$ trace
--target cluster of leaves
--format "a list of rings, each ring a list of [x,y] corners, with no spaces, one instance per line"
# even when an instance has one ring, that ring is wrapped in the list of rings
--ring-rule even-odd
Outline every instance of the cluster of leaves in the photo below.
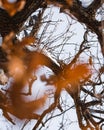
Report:
[[[6,90],[8,93],[10,100],[11,103],[7,104],[6,105],[6,112],[9,112],[19,118],[28,118],[28,119],[37,117],[33,112],[38,109],[44,104],[46,99],[46,95],[45,95],[41,98],[34,101],[33,101],[26,103],[22,95],[27,95],[31,94],[31,90],[32,84],[36,79],[36,77],[34,74],[36,69],[39,64],[48,64],[47,62],[42,55],[36,52],[31,52],[27,53],[27,52],[24,48],[25,45],[28,45],[34,42],[34,38],[32,37],[27,37],[21,41],[19,41],[14,45],[13,46],[12,39],[14,37],[14,33],[10,33],[10,35],[6,36],[3,43],[2,42],[2,47],[5,51],[7,54],[8,61],[6,65],[8,72],[8,76],[13,78],[13,81],[12,81],[8,90]],[[23,88],[26,87],[27,84],[29,87],[29,93],[27,94],[22,92]],[[33,60],[35,59],[40,59],[38,60]],[[11,121],[7,116],[6,117]],[[5,111],[4,114],[5,116]]]
[[[42,55],[37,52],[28,52],[25,47],[27,45],[29,45],[35,42],[35,39],[32,37],[27,37],[21,40],[22,41],[17,40],[14,44],[13,41],[14,36],[15,38],[15,33],[11,32],[9,35],[5,36],[3,41],[2,46],[3,50],[6,52],[8,61],[6,65],[8,72],[9,77],[12,77],[13,79],[9,88],[7,91],[10,99],[11,104],[6,104],[6,112],[9,112],[19,118],[29,118],[27,119],[38,117],[33,112],[43,106],[41,105],[44,104],[46,99],[46,95],[45,95],[41,98],[37,100],[26,103],[23,98],[22,94],[23,94],[22,90],[27,84],[30,88],[29,89],[29,94],[31,94],[31,90],[32,84],[36,79],[36,76],[33,75],[38,65],[42,64],[45,65],[50,66],[50,65],[49,61],[42,56]],[[68,68],[63,68],[62,74],[60,73],[58,77],[60,78],[58,79],[57,79],[54,85],[59,89],[60,87],[60,91],[68,84],[73,84],[75,79],[77,85],[81,79],[85,79],[89,74],[89,69],[87,64],[80,64],[71,69],[67,67]],[[18,11],[19,11],[23,8],[25,1],[22,0],[22,1],[11,3],[10,3],[7,1],[0,1],[2,2],[2,6],[6,9],[8,13],[12,16]],[[9,116],[5,116],[11,121],[13,121],[7,117]],[[62,81],[62,76],[65,79],[63,80]],[[6,113],[4,112],[4,115],[8,114]],[[73,77],[75,77],[74,81],[73,78]],[[72,1],[67,1],[70,2]],[[31,87],[30,85],[31,83]]]
[[[43,104],[45,103],[46,99],[47,96],[45,95],[41,98],[37,100],[29,102],[26,103],[22,95],[26,95],[31,94],[31,90],[32,84],[37,79],[35,75],[34,74],[39,64],[40,65],[45,65],[49,67],[51,66],[51,63],[49,63],[49,59],[50,58],[46,57],[38,52],[28,52],[28,50],[24,47],[34,42],[35,39],[32,37],[27,37],[22,40],[23,41],[18,41],[17,43],[13,44],[12,40],[15,34],[12,31],[10,34],[6,36],[2,45],[3,50],[6,52],[8,60],[7,64],[8,76],[13,78],[13,80],[10,85],[10,86],[7,91],[10,99],[9,104],[7,102],[5,109],[4,114],[12,123],[12,120],[6,114],[8,112],[12,114],[21,119],[28,118],[26,119],[39,118],[39,116],[35,114],[34,115],[34,111],[42,107]],[[54,78],[55,82],[53,82],[53,85],[55,85],[57,89],[57,97],[58,97],[62,89],[66,87],[68,84],[72,85],[73,89],[76,90],[78,89],[76,88],[74,88],[79,82],[84,80],[90,76],[91,76],[90,70],[88,64],[78,64],[71,68],[68,66],[62,69],[62,72],[59,73],[57,77]],[[23,88],[26,87],[27,84],[29,87],[29,93],[26,93],[28,94],[22,92]],[[49,79],[45,79],[43,80],[47,82],[47,84],[50,84],[51,80],[52,81],[54,80],[50,77]],[[75,77],[74,79],[72,78]]]
[[[86,90],[83,86],[87,84],[88,83],[93,86],[94,86],[94,84],[91,80],[92,73],[91,68],[93,65],[92,57],[90,55],[88,63],[84,63],[78,62],[81,53],[87,49],[89,49],[90,48],[83,44],[86,42],[86,35],[85,33],[84,40],[80,46],[78,53],[75,56],[71,62],[62,66],[58,65],[47,56],[37,51],[33,51],[29,50],[27,46],[31,46],[33,44],[37,42],[35,37],[39,27],[40,27],[41,20],[43,12],[42,13],[40,12],[38,17],[35,18],[37,18],[37,22],[31,24],[33,27],[31,32],[30,35],[24,30],[26,37],[19,40],[16,36],[16,32],[15,34],[14,30],[10,31],[9,34],[4,36],[3,38],[3,42],[1,47],[6,57],[6,62],[2,65],[4,66],[0,65],[1,69],[4,69],[4,72],[2,71],[1,70],[0,76],[0,80],[1,84],[5,84],[10,81],[9,80],[7,79],[13,78],[10,82],[10,86],[4,91],[6,92],[0,91],[0,107],[3,111],[4,116],[10,121],[14,124],[15,124],[12,120],[8,113],[8,112],[12,114],[21,119],[37,119],[37,123],[34,128],[35,129],[37,128],[40,123],[42,123],[42,120],[46,114],[50,112],[57,107],[62,111],[63,111],[60,104],[59,99],[60,99],[60,95],[63,89],[67,91],[67,93],[71,96],[74,101],[78,118],[80,128],[86,130],[89,128],[93,129],[92,125],[93,126],[97,129],[98,129],[98,125],[104,121],[103,119],[99,117],[94,117],[98,119],[100,118],[100,120],[97,124],[96,122],[91,116],[90,110],[90,106],[96,105],[101,103],[101,97],[99,99],[99,96],[94,93],[91,92]],[[25,97],[32,94],[31,89],[32,91],[32,85],[37,79],[35,73],[37,69],[40,65],[46,66],[52,70],[54,74],[52,75],[48,78],[44,75],[41,76],[41,80],[42,82],[46,82],[46,85],[54,85],[56,89],[54,95],[54,103],[50,105],[48,109],[47,109],[40,115],[36,114],[35,111],[43,107],[48,97],[46,94],[41,97],[38,99],[27,102]],[[25,7],[25,6],[28,2],[25,0],[19,0],[15,2],[11,3],[7,0],[0,0],[0,4],[7,12],[11,19],[19,12],[21,12]],[[74,9],[71,7],[77,8],[76,3],[81,3],[78,1],[69,0],[63,1],[53,0],[45,0],[46,4],[53,4],[61,8],[62,6],[62,10],[65,11],[64,8],[71,8],[72,13]],[[97,99],[93,101],[89,102],[85,102],[85,101],[80,99],[80,97],[81,91],[82,91],[88,94]],[[27,87],[25,86],[28,86],[29,92],[27,93],[26,94],[23,90]],[[86,19],[87,15],[87,11],[85,11],[85,17],[79,20],[81,20],[82,21]],[[104,70],[103,66],[100,70],[101,74]],[[86,125],[83,124],[83,119],[85,119],[86,123]],[[45,9],[46,5],[42,4],[43,8],[43,10]],[[75,11],[74,13],[77,18],[79,18],[79,14],[76,15]],[[91,30],[93,25],[93,23],[92,26],[87,25]],[[100,36],[98,32],[98,35],[101,39],[101,34]],[[82,9],[84,8],[80,8],[81,11],[83,12]],[[95,33],[97,29],[95,27]],[[101,113],[100,112],[99,109],[97,112]],[[7,75],[4,74],[4,73],[5,71]],[[101,95],[102,95],[103,91],[102,90]],[[96,23],[96,19],[94,22]],[[90,22],[86,23],[89,24]],[[92,111],[94,111],[93,108]],[[33,21],[32,17],[31,18]],[[99,83],[100,84],[103,82]]]

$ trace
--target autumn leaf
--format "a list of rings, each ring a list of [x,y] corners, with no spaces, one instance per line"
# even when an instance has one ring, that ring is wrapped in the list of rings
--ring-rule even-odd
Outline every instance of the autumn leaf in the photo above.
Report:
[[[4,52],[9,53],[13,46],[13,44],[12,39],[13,39],[15,34],[13,33],[15,32],[11,32],[6,36],[4,38],[4,42],[3,40],[2,48],[6,51]]]
[[[1,0],[1,3],[2,7],[6,8],[5,9],[9,14],[11,16],[15,15],[18,11],[20,11],[24,8],[26,1],[25,0],[21,0],[14,2],[10,2],[7,0]]]
[[[17,82],[17,80],[12,83],[10,88],[9,97],[11,101],[11,105],[7,106],[7,111],[12,114],[21,119],[25,119],[23,118],[30,119],[34,119],[34,115],[35,111],[41,109],[44,105],[46,101],[47,97],[47,95],[46,94],[41,97],[40,98],[29,101],[27,101],[25,100],[25,96],[22,95],[22,90],[24,86],[25,88],[25,82],[22,82],[25,80],[21,79],[21,81]]]
[[[21,40],[23,41],[20,41],[19,45],[22,46],[33,44],[35,42],[35,38],[33,37],[29,37],[31,36],[27,37],[26,37]]]
[[[88,64],[78,64],[76,65],[71,68],[67,66],[67,68],[64,68],[63,73],[62,75],[61,73],[57,79],[56,85],[57,83],[56,87],[60,87],[58,88],[62,89],[68,86],[69,85],[72,90],[71,86],[72,88],[73,86],[75,90],[76,88],[80,82],[80,81],[84,81],[86,78],[90,78],[91,74],[91,71]]]
[[[75,66],[71,69],[67,69],[65,70],[65,74],[64,75],[67,80],[71,83],[76,82],[74,81],[79,82],[81,80],[85,79],[86,78],[90,75],[91,75],[91,72],[89,67],[88,64],[79,64]]]
[[[66,1],[70,7],[71,5],[72,7],[73,1],[73,0],[66,0]]]
[[[24,108],[26,108],[32,112],[36,111],[37,110],[38,110],[43,107],[46,101],[48,96],[45,94],[43,96],[35,100],[28,102],[24,102]]]
[[[8,95],[10,99],[11,103],[12,104],[6,107],[8,108],[6,108],[8,112],[16,116],[21,119],[28,118],[26,119],[30,119],[34,118],[34,111],[35,111],[41,108],[45,104],[47,97],[46,95],[43,96],[38,99],[27,102],[23,97],[23,89],[28,85],[30,91],[32,84],[36,79],[36,75],[34,78],[33,75],[33,74],[38,65],[41,65],[48,64],[46,59],[45,59],[43,55],[37,52],[29,52],[24,49],[25,45],[29,45],[32,43],[34,43],[35,39],[32,37],[27,37],[19,41],[15,44],[13,44],[12,39],[14,38],[14,34],[12,33],[10,33],[10,34],[6,36],[4,41],[3,46],[4,50],[7,51],[8,56],[8,66],[7,64],[8,72],[9,76],[13,78],[13,80],[10,85],[9,89],[7,90],[9,93]]]
[[[52,64],[48,61],[50,61],[48,57],[43,54],[39,52],[33,51],[35,52],[31,52],[27,53],[26,59],[25,60],[28,67],[29,65],[29,70],[32,71],[36,69],[38,69],[36,68],[40,65],[50,66]]]
[[[25,70],[25,66],[23,62],[19,57],[15,56],[11,56],[10,61],[9,59],[8,67],[9,75],[10,75],[16,79],[17,81],[22,78],[23,78],[23,77]]]

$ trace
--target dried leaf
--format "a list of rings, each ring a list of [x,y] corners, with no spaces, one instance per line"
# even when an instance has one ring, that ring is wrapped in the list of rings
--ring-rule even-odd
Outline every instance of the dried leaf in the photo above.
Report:
[[[43,107],[46,101],[47,97],[46,93],[45,95],[44,95],[38,99],[36,99],[36,100],[25,103],[24,104],[25,107],[23,108],[26,108],[32,112],[33,112]]]
[[[73,0],[66,0],[66,1],[70,7],[71,6],[73,5]]]
[[[29,45],[34,43],[35,42],[35,38],[33,37],[25,37],[25,39],[24,37],[20,43],[19,42],[20,46],[22,46]]]
[[[9,74],[17,80],[21,79],[21,77],[22,79],[25,71],[25,66],[23,62],[19,57],[15,56],[11,56],[11,58],[8,64],[8,68]]]
[[[31,89],[32,84],[36,78],[35,76],[33,79],[33,74],[35,69],[40,65],[46,65],[50,64],[45,56],[38,52],[29,52],[24,49],[25,44],[26,45],[29,45],[35,41],[36,40],[32,37],[28,37],[21,40],[23,41],[19,41],[15,44],[13,44],[12,39],[14,38],[14,34],[12,33],[9,34],[9,35],[5,37],[3,45],[3,49],[7,52],[8,58],[8,67],[7,65],[9,75],[13,78],[13,80],[8,90],[7,91],[9,92],[8,96],[10,100],[10,105],[8,104],[6,108],[6,111],[16,116],[21,119],[26,118],[30,119],[34,118],[34,111],[40,109],[44,104],[47,98],[47,96],[45,95],[37,100],[26,102],[23,97],[23,90],[27,85],[30,87],[29,90]]]
[[[19,81],[18,83],[17,81],[12,84],[11,89],[9,95],[11,96],[9,96],[11,101],[11,105],[9,105],[7,111],[12,114],[21,119],[27,118],[28,119],[32,119],[35,117],[33,116],[35,111],[40,109],[41,108],[42,108],[46,101],[47,97],[47,95],[45,95],[41,97],[38,99],[27,102],[25,101],[23,96],[21,95],[22,91],[23,86],[24,88],[25,83],[21,82],[24,81],[22,79],[20,83]]]
[[[70,67],[65,68],[64,73],[65,74],[60,75],[57,81],[58,87],[62,88],[61,89],[69,85],[69,83],[72,88],[73,86],[75,90],[76,88],[74,87],[77,87],[80,82],[80,81],[84,81],[86,78],[90,78],[91,74],[90,68],[89,68],[88,64],[79,64],[75,66],[72,68],[68,68]]]
[[[18,11],[20,11],[24,8],[26,1],[24,0],[20,0],[16,2],[14,2],[12,3],[7,0],[1,0],[1,4],[3,8],[4,7],[9,14],[11,16],[15,15]]]
[[[91,72],[89,68],[88,64],[81,64],[77,65],[71,69],[67,70],[69,69],[65,70],[65,78],[71,83],[75,82],[79,82],[79,81],[84,79],[90,75],[91,75]]]
[[[45,56],[38,52],[32,52],[28,53],[28,55],[26,57],[25,61],[26,61],[28,65],[30,70],[32,71],[36,69],[39,65],[43,65],[50,66],[50,64],[48,58],[45,57]]]

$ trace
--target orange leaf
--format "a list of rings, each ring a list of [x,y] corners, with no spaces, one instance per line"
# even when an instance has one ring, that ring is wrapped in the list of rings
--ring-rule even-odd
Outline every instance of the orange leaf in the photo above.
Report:
[[[24,74],[25,68],[25,66],[23,62],[19,57],[13,56],[12,56],[8,64],[8,66],[9,74],[15,78],[17,80],[22,78]]]
[[[71,5],[72,7],[73,1],[73,0],[66,0],[66,1],[70,7]]]
[[[24,1],[26,0],[19,0],[19,2],[15,2],[11,3],[7,1],[9,0],[1,0],[1,4],[6,10],[9,14],[11,16],[15,15],[17,12],[23,9],[26,2]]]
[[[35,38],[33,37],[25,37],[25,39],[24,37],[20,43],[20,46],[23,46],[31,44],[35,42]]]
[[[65,70],[65,76],[67,79],[67,81],[68,79],[70,83],[77,82],[78,82],[82,79],[84,79],[88,77],[91,73],[88,65],[86,64],[81,64],[77,65],[71,69],[67,70]]]
[[[64,74],[65,75],[60,75],[57,82],[59,88],[60,86],[61,89],[65,87],[69,84],[74,87],[76,87],[79,83],[80,81],[90,77],[91,76],[91,72],[89,67],[88,64],[79,64],[77,65],[72,68],[69,68],[68,65],[66,69],[65,67]]]

